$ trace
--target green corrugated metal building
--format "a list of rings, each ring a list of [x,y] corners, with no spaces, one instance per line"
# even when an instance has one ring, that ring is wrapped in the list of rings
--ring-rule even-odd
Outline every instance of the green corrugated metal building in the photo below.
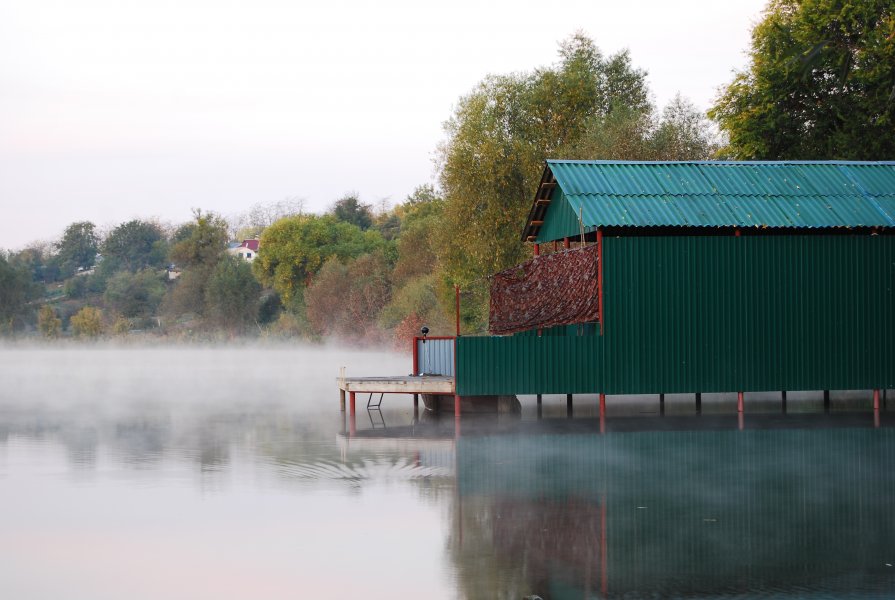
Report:
[[[542,245],[601,240],[602,323],[595,327],[563,327],[532,334],[459,338],[457,354],[457,392],[461,395],[498,394],[602,393],[609,394],[872,389],[895,388],[895,162],[669,162],[551,161],[547,164],[524,229],[523,240]]]

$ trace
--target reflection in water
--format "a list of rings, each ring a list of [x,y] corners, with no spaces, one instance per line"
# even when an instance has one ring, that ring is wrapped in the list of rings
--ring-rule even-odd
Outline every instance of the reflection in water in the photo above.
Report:
[[[506,581],[524,578],[523,592],[544,597],[708,597],[749,596],[886,597],[895,591],[895,527],[891,518],[891,500],[895,491],[895,472],[888,467],[895,458],[895,430],[838,428],[803,430],[636,432],[596,435],[488,436],[462,439],[458,445],[459,525],[452,535],[451,550],[463,569],[475,574],[463,580],[468,595],[482,598],[506,586]],[[494,589],[486,589],[482,571],[490,571]]]
[[[890,515],[895,489],[895,433],[890,413],[882,413],[877,429],[870,414],[747,415],[741,432],[735,415],[610,417],[602,436],[591,406],[576,407],[576,418],[567,419],[565,403],[544,406],[542,421],[530,404],[522,417],[465,418],[458,438],[453,418],[415,417],[409,399],[387,399],[380,414],[363,415],[357,435],[348,435],[334,383],[339,364],[366,364],[372,373],[403,372],[405,357],[295,350],[114,351],[100,348],[95,351],[31,351],[27,361],[1,348],[0,380],[8,383],[0,398],[0,597],[21,598],[395,598],[604,598],[727,598],[738,597],[889,598],[895,585],[895,525]]]

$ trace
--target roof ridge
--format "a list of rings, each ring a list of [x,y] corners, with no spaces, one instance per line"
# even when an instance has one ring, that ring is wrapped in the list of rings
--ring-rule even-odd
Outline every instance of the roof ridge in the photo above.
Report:
[[[717,166],[788,165],[816,165],[895,166],[895,161],[859,161],[837,160],[786,160],[768,161],[764,160],[744,161],[728,161],[694,160],[674,161],[670,160],[658,161],[624,160],[611,160],[599,159],[591,160],[569,159],[546,159],[545,162],[549,164],[582,164],[605,165],[694,165]]]

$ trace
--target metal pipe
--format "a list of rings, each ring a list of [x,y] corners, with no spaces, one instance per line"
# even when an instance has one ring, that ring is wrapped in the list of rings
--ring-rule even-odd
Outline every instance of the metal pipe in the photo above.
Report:
[[[824,390],[823,396],[824,408],[824,412],[829,414],[830,410],[830,391],[828,390]]]
[[[781,392],[782,396],[782,410],[783,414],[787,414],[787,393],[785,390]]]
[[[659,397],[660,415],[664,415],[665,413],[665,394],[660,392]]]
[[[701,393],[697,392],[695,395],[695,405],[696,413],[699,414],[701,413],[702,404]]]
[[[744,393],[742,392],[738,392],[737,401],[737,409],[738,413],[743,413],[744,411]]]
[[[536,243],[535,243],[533,247],[533,255],[535,256],[539,256],[540,252],[540,244]]]
[[[564,237],[563,241],[563,245],[564,249],[569,249],[570,247],[570,240],[568,237]]]
[[[455,284],[455,293],[456,315],[456,336],[460,337],[460,286],[457,284]]]
[[[880,407],[880,398],[879,389],[874,389],[873,392],[873,407],[874,411],[879,411]]]

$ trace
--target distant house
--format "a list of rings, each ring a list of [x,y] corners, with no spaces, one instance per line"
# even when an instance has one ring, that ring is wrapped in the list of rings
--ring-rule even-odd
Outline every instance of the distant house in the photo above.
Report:
[[[258,251],[260,243],[258,239],[246,239],[248,240],[243,240],[241,244],[229,248],[228,250],[232,255],[237,256],[249,262],[253,261]]]

